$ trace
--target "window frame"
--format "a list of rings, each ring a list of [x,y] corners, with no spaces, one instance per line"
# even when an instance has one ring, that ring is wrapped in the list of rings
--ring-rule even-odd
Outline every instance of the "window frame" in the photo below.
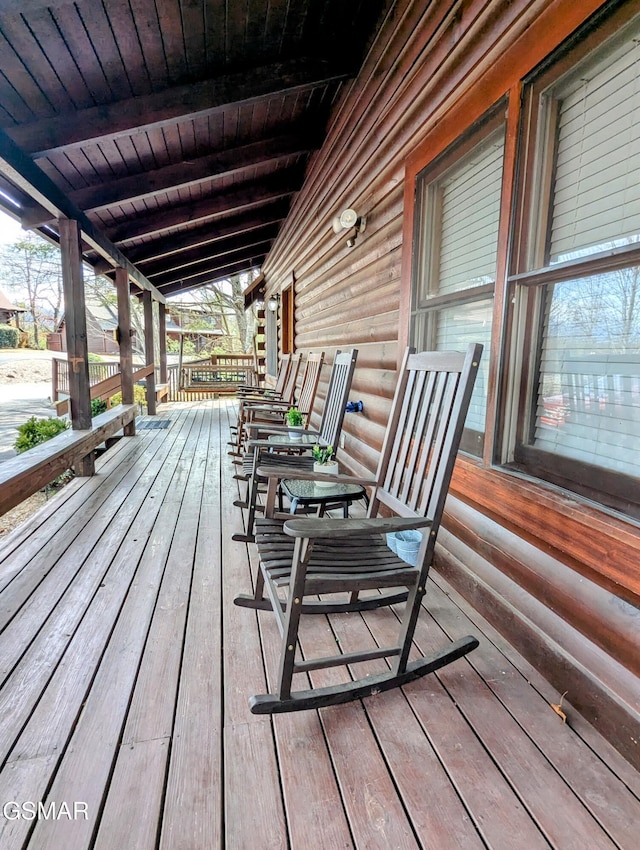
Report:
[[[503,199],[505,190],[506,176],[503,171],[498,218],[495,281],[443,294],[429,295],[422,281],[434,276],[434,268],[438,258],[433,246],[438,237],[427,240],[423,239],[427,218],[439,221],[436,198],[427,199],[430,187],[500,129],[505,131],[503,163],[506,163],[508,121],[506,114],[507,101],[504,97],[462,133],[438,155],[418,171],[414,178],[414,197],[412,231],[412,251],[408,316],[409,343],[415,344],[416,324],[425,323],[424,337],[432,339],[435,334],[434,318],[440,310],[455,306],[464,306],[482,301],[493,304],[500,273],[500,236],[504,211]],[[491,372],[489,371],[487,389],[484,432],[465,428],[459,449],[472,459],[480,460],[485,456],[488,444],[493,438],[490,411],[493,397]],[[483,355],[486,364],[489,359],[491,345],[486,345]],[[492,328],[495,321],[495,312],[492,308]],[[425,262],[430,271],[424,274]]]
[[[640,245],[620,246],[589,255],[551,264],[549,260],[550,221],[553,213],[553,182],[555,175],[555,120],[558,110],[551,114],[552,103],[544,110],[541,105],[544,94],[568,72],[573,70],[631,22],[633,15],[613,14],[606,23],[566,49],[551,56],[537,73],[524,81],[522,119],[519,134],[519,152],[514,203],[513,239],[509,274],[507,279],[509,300],[513,302],[510,361],[521,363],[505,379],[504,397],[511,400],[514,424],[511,430],[506,427],[499,432],[498,457],[503,466],[572,492],[597,503],[604,508],[618,511],[640,519],[640,478],[544,450],[531,444],[538,396],[537,389],[540,378],[541,341],[544,325],[544,300],[551,291],[550,286],[640,265]]]

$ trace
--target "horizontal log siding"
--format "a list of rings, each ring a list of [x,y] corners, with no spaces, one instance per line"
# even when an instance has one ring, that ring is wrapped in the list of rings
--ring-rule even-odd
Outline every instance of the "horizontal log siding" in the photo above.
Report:
[[[335,348],[358,347],[359,355],[351,398],[364,400],[364,412],[345,416],[343,461],[358,475],[374,472],[393,392],[393,374],[407,339],[412,234],[405,204],[412,204],[414,174],[508,93],[533,69],[604,3],[599,0],[519,0],[497,3],[490,0],[424,3],[417,0],[401,0],[393,5],[358,77],[336,107],[326,142],[313,159],[303,187],[263,268],[268,290],[276,291],[296,273],[296,347],[302,351],[325,349],[331,357]],[[604,597],[595,594],[580,605],[533,575],[525,582],[513,545],[501,552],[480,533],[470,537],[451,517],[452,537],[481,563],[503,572],[506,582],[522,583],[541,608],[553,609],[578,634],[587,635],[599,651],[620,653],[619,661],[635,672],[631,645],[609,640],[622,622],[615,608],[622,598],[636,605],[640,604],[640,577],[637,567],[640,538],[639,529],[534,481],[524,486],[517,478],[461,457],[452,483],[452,495],[475,506],[478,518],[492,517],[516,539],[523,539],[553,559],[569,584],[580,574],[603,590]],[[347,233],[333,234],[331,219],[348,206],[367,216],[367,225],[353,249],[346,248]],[[472,580],[460,578],[460,589],[481,604]],[[321,381],[313,420],[318,421],[327,387]],[[602,625],[603,597],[617,626]],[[588,683],[583,687],[577,703],[589,707]],[[497,628],[511,602],[502,609],[494,608]],[[544,668],[544,651],[536,657],[533,648],[529,657]],[[603,707],[593,703],[588,715],[595,718]],[[496,291],[496,304],[505,297],[499,281]],[[546,624],[541,620],[531,631],[542,634]]]
[[[411,0],[395,2],[359,76],[338,105],[325,145],[312,161],[309,173],[263,269],[268,291],[276,291],[296,273],[296,348],[304,352],[357,346],[360,352],[352,396],[362,387],[381,389],[365,398],[365,411],[358,427],[358,441],[378,445],[377,426],[385,422],[392,390],[388,383],[379,381],[378,372],[392,370],[401,354],[398,339],[406,339],[406,328],[398,325],[402,267],[404,167],[406,158],[458,100],[486,77],[491,78],[496,62],[511,63],[517,73],[504,74],[496,91],[495,83],[474,95],[471,119],[482,114],[527,70],[507,49],[514,44],[517,56],[524,54],[518,40],[526,39],[536,49],[535,33],[530,29],[538,20],[538,29],[544,31],[549,21],[539,22],[541,14],[562,7],[567,19],[565,31],[555,33],[557,43],[600,4],[591,0],[576,12],[566,0],[504,3],[499,8],[490,0],[425,4]],[[337,235],[331,230],[332,217],[349,205],[368,215],[367,227],[352,250],[346,247],[347,232]],[[375,455],[350,440],[352,427],[347,416],[345,459],[375,465]],[[543,39],[536,57],[527,60],[531,67],[545,56]],[[325,392],[321,383],[316,401],[316,411],[320,411]],[[460,132],[459,119],[451,137]],[[367,359],[369,347],[377,353]]]

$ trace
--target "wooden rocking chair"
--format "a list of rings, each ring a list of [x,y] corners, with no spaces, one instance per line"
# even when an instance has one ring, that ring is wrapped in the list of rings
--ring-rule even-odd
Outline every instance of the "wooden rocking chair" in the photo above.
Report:
[[[268,467],[266,458],[257,472],[268,479],[267,516],[256,523],[256,540],[261,566],[254,596],[236,597],[236,605],[274,610],[282,638],[276,693],[250,697],[251,712],[258,714],[287,712],[339,704],[408,683],[467,654],[479,644],[474,636],[463,637],[432,657],[409,662],[409,655],[459,443],[483,346],[470,345],[465,356],[456,352],[407,353],[402,367],[366,519],[270,519],[278,479],[296,477],[295,469]],[[406,600],[396,645],[326,657],[295,660],[301,614],[369,610]],[[389,671],[335,686],[292,692],[292,674],[384,658],[390,659]],[[415,567],[399,558],[386,544],[385,534],[411,530],[424,529]],[[347,591],[349,598],[332,601],[326,596]],[[395,514],[393,518],[377,518],[380,507]],[[338,475],[337,481],[354,481],[351,477]],[[374,589],[375,595],[360,595]]]
[[[266,387],[249,384],[241,384],[238,388],[238,397],[254,397],[258,399],[267,397],[280,398],[287,380],[291,363],[291,354],[286,354],[282,355],[274,387],[270,389]]]
[[[306,444],[299,441],[288,441],[287,435],[288,429],[285,425],[256,426],[261,432],[253,431],[252,437],[259,436],[246,442],[247,451],[243,460],[243,472],[235,477],[248,481],[246,501],[235,500],[234,505],[248,510],[246,533],[233,534],[233,540],[243,542],[254,542],[253,528],[256,514],[259,484],[263,480],[256,469],[267,457],[271,464],[282,464],[309,471],[313,466],[312,447],[315,442],[323,446],[332,445],[337,453],[338,445],[358,352],[354,349],[346,352],[336,351],[332,368],[319,431],[303,429],[300,438],[310,440]],[[280,438],[277,444],[269,440],[268,434]],[[292,450],[298,452],[296,456],[289,455]]]
[[[236,447],[241,454],[244,450],[247,435],[253,432],[257,433],[259,429],[263,427],[285,425],[285,414],[291,405],[284,400],[266,399],[260,402],[242,403],[240,407],[238,422],[239,430],[236,437]],[[293,402],[303,417],[303,426],[307,429],[313,407],[324,359],[324,352],[312,352],[307,356],[299,389],[296,394]]]
[[[266,399],[252,396],[239,398],[238,417],[235,429],[235,440],[228,442],[232,449],[228,454],[239,458],[242,454],[244,435],[243,428],[249,409],[255,405],[262,405],[266,404]],[[273,398],[273,401],[282,404],[287,408],[295,402],[295,393],[298,375],[301,363],[301,354],[296,354],[287,355],[287,366],[286,379],[282,390],[277,399]]]

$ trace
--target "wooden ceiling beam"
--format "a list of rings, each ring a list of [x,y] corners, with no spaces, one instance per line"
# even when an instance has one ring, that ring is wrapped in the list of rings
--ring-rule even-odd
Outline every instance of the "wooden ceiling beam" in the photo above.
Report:
[[[90,212],[144,199],[163,193],[193,186],[217,178],[234,175],[248,168],[292,156],[305,155],[319,148],[319,138],[313,141],[308,133],[305,137],[298,135],[288,135],[256,142],[164,167],[129,176],[70,192],[68,197],[80,209]]]
[[[201,262],[192,264],[187,267],[155,275],[154,284],[162,290],[165,286],[182,281],[189,281],[195,279],[201,280],[211,274],[217,272],[234,263],[252,259],[256,256],[266,256],[271,247],[272,240],[265,240],[254,245],[248,246],[242,246],[235,250],[230,251],[221,256],[207,258]]]
[[[240,273],[261,266],[265,258],[264,256],[259,256],[252,258],[243,260],[233,263],[223,265],[218,269],[194,278],[182,280],[176,283],[169,284],[161,289],[163,293],[167,297],[172,294],[181,293],[215,283],[234,274]]]
[[[142,289],[150,291],[157,300],[163,302],[164,298],[151,283],[92,223],[83,212],[77,209],[60,189],[5,133],[0,130],[0,172],[14,185],[51,213],[54,219],[62,217],[77,221],[80,227],[82,239],[101,256],[110,261],[114,267],[119,266],[126,270],[130,280]]]
[[[339,70],[326,61],[297,59],[263,66],[198,82],[173,87],[148,95],[134,97],[114,103],[91,107],[9,128],[5,131],[15,143],[34,158],[45,157],[67,150],[98,143],[102,140],[145,133],[150,129],[195,119],[238,106],[252,104],[274,97],[311,89],[348,78],[352,74],[344,69]]]
[[[145,269],[145,275],[157,286],[156,277],[165,274],[188,269],[203,262],[211,262],[232,252],[243,249],[250,249],[265,242],[272,243],[277,235],[278,225],[271,224],[247,233],[199,246],[188,251],[177,253],[151,263]]]
[[[249,207],[253,207],[292,195],[299,190],[303,178],[297,169],[279,172],[260,181],[250,184],[242,184],[218,192],[215,196],[200,201],[172,206],[171,208],[133,216],[107,231],[107,235],[115,243],[121,244],[139,238],[157,235],[181,225],[194,223],[223,215],[231,215]]]
[[[131,262],[144,268],[148,264],[165,257],[236,235],[246,233],[273,224],[280,224],[286,217],[290,205],[285,198],[233,217],[210,221],[199,227],[159,238],[133,247],[126,252]]]

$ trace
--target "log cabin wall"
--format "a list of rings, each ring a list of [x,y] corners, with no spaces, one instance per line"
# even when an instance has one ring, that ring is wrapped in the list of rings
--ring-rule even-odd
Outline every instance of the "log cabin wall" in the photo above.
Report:
[[[311,162],[305,183],[263,268],[269,295],[295,281],[295,347],[303,352],[325,349],[329,366],[336,348],[358,347],[359,354],[351,398],[364,401],[364,412],[345,416],[343,460],[356,473],[374,472],[386,424],[399,358],[408,340],[415,177],[420,170],[498,103],[506,118],[505,181],[503,203],[509,204],[515,162],[522,80],[585,23],[601,17],[606,27],[610,13],[633,4],[567,0],[470,0],[462,2],[402,0],[392,5],[358,77],[336,106],[327,141]],[[636,766],[640,766],[640,531],[638,523],[543,482],[496,467],[490,450],[498,423],[498,394],[507,284],[507,231],[501,233],[492,340],[490,345],[486,449],[483,458],[459,457],[436,563],[458,590],[486,614],[588,719],[595,723]],[[345,244],[348,233],[334,234],[331,219],[349,206],[367,217],[366,229],[351,249]],[[322,408],[328,373],[326,366],[316,399],[316,412]]]

